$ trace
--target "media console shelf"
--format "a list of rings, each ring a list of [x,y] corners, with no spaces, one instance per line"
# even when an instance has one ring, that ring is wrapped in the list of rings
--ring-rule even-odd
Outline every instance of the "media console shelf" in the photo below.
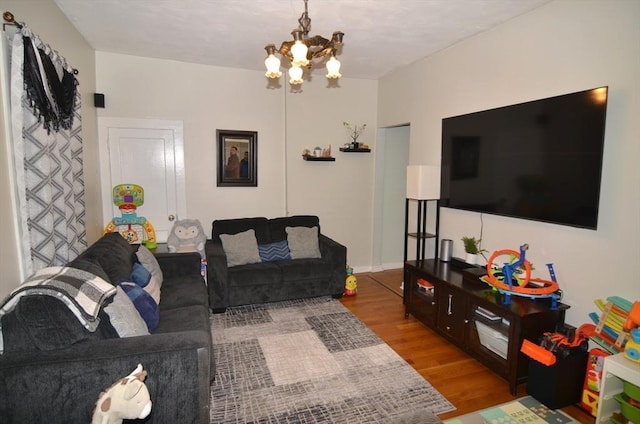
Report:
[[[475,278],[464,280],[462,270],[437,259],[429,259],[422,261],[406,261],[404,267],[404,293],[405,317],[412,315],[508,381],[511,393],[516,396],[517,385],[526,381],[528,374],[528,357],[520,352],[522,341],[527,339],[537,344],[540,336],[547,331],[552,331],[564,324],[565,312],[570,306],[560,303],[556,309],[551,308],[549,299],[534,300],[512,295],[510,305],[503,305],[504,296],[494,291],[486,284]]]

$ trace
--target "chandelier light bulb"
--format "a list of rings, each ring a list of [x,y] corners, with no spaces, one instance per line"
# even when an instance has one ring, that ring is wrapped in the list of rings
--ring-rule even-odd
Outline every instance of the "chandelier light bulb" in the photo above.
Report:
[[[293,56],[292,65],[295,67],[306,66],[310,63],[307,57],[308,48],[301,40],[297,40],[291,48],[291,52]]]
[[[303,76],[303,71],[301,67],[297,66],[292,66],[289,70],[289,74],[290,78],[289,82],[293,85],[301,84],[303,83],[302,74]]]
[[[273,79],[282,77],[282,72],[279,71],[280,65],[280,61],[274,54],[270,54],[265,60],[265,65],[267,69],[265,76]]]
[[[333,56],[327,61],[326,65],[327,71],[326,78],[331,79],[338,79],[342,76],[339,71],[340,71],[341,62],[334,56]]]

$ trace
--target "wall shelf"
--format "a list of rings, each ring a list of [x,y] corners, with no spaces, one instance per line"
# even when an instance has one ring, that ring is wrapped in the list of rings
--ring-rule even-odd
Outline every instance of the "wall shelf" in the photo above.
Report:
[[[302,155],[303,159],[306,161],[335,161],[335,158],[333,157],[317,157],[309,155]]]
[[[342,152],[361,153],[366,153],[371,152],[371,149],[369,148],[347,148],[341,147],[339,150]]]

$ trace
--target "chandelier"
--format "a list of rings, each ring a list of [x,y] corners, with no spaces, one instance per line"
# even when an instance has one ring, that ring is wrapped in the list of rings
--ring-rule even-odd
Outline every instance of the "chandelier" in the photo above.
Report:
[[[342,44],[344,33],[340,31],[334,32],[330,41],[318,35],[309,38],[309,32],[311,28],[311,18],[309,17],[307,5],[308,0],[304,0],[305,9],[298,21],[299,27],[291,32],[293,41],[283,41],[278,51],[273,43],[265,46],[267,56],[265,63],[267,70],[265,77],[276,79],[281,77],[280,67],[281,63],[276,53],[289,60],[291,65],[289,72],[290,84],[298,85],[303,83],[303,67],[311,69],[314,60],[329,57],[326,63],[327,72],[326,77],[330,79],[337,79],[341,77],[340,71],[340,63],[336,57],[336,51]]]

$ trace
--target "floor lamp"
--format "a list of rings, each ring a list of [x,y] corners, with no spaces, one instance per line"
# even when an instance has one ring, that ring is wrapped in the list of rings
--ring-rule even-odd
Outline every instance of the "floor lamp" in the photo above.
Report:
[[[409,204],[410,200],[417,200],[418,204],[416,242],[416,260],[424,261],[425,257],[426,239],[435,237],[435,257],[438,258],[438,239],[440,184],[441,171],[439,166],[427,165],[408,165],[407,170],[406,193],[405,218],[405,234],[409,234],[408,226]],[[426,230],[427,206],[427,201],[436,201],[436,210],[435,235],[428,234]],[[407,238],[405,235],[405,261],[407,260]]]

